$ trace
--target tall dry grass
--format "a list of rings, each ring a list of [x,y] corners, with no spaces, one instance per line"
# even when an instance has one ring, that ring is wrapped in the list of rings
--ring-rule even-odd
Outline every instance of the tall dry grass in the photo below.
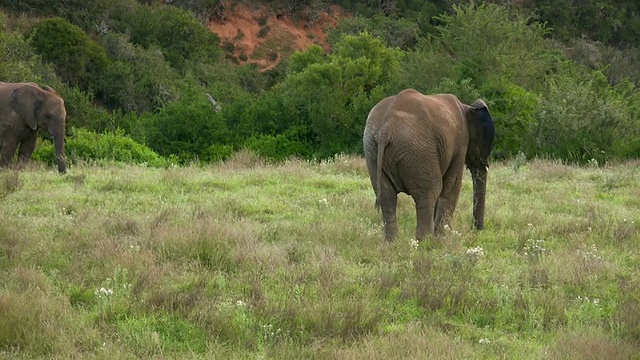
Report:
[[[585,358],[629,359],[640,353],[640,283],[636,272],[640,265],[640,185],[637,162],[581,168],[545,160],[493,164],[490,171],[485,231],[471,230],[471,183],[466,175],[459,204],[449,231],[419,243],[414,240],[415,212],[411,198],[401,194],[398,211],[400,236],[393,244],[385,241],[363,159],[344,155],[321,163],[296,160],[271,165],[247,151],[222,164],[154,169],[123,165],[76,165],[64,177],[40,166],[0,173],[0,357],[10,359],[35,358],[277,358],[344,359],[389,358],[475,359],[496,358],[525,359]]]

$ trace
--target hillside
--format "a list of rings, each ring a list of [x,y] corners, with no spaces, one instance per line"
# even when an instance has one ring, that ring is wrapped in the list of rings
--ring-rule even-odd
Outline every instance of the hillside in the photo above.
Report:
[[[340,6],[334,5],[323,8],[307,8],[299,14],[295,14],[282,8],[273,8],[263,3],[251,2],[227,2],[221,9],[211,16],[208,26],[212,31],[218,34],[221,40],[221,45],[227,56],[240,63],[255,63],[261,71],[271,69],[277,65],[285,55],[297,50],[303,50],[313,44],[318,44],[328,51],[329,47],[326,41],[325,30],[335,25],[340,18],[347,15]]]

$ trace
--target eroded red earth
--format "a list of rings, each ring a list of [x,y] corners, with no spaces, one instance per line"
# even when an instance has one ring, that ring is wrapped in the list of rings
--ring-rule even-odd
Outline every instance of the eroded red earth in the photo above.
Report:
[[[324,10],[315,12],[315,20],[311,22],[305,19],[296,19],[291,15],[280,13],[276,10],[259,3],[228,2],[219,16],[212,16],[209,23],[209,28],[220,36],[222,48],[228,51],[232,48],[231,55],[235,57],[239,63],[255,63],[261,71],[270,70],[279,63],[283,53],[289,53],[299,50],[303,50],[312,44],[318,44],[328,51],[325,30],[334,26],[341,17],[345,16],[344,11],[338,6],[332,6]],[[228,41],[234,46],[229,46]]]

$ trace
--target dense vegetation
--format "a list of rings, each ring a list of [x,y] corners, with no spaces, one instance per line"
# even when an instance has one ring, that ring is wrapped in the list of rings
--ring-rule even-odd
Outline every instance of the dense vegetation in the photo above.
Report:
[[[9,0],[0,5],[0,81],[34,81],[54,86],[66,98],[72,137],[90,137],[97,146],[106,146],[97,134],[128,138],[148,148],[167,162],[218,161],[245,147],[267,158],[327,158],[339,153],[361,153],[361,132],[368,110],[382,98],[409,86],[426,93],[452,92],[468,103],[479,97],[487,99],[498,126],[495,157],[551,157],[582,163],[640,156],[640,92],[636,86],[640,83],[638,37],[640,33],[640,5],[603,0],[589,2],[544,0],[478,2],[460,1],[334,1],[358,16],[343,19],[330,33],[331,53],[314,46],[286,57],[273,71],[260,72],[252,65],[239,65],[221,46],[219,37],[202,24],[211,14],[223,14],[232,4],[216,0],[176,1],[97,0],[89,7],[82,1]],[[309,17],[328,7],[329,1],[265,1],[294,17]],[[75,151],[73,141],[69,142],[71,161],[88,160],[100,151]],[[214,96],[223,110],[214,112],[206,94]],[[39,159],[49,159],[46,146],[38,147]],[[115,160],[148,162],[142,158],[119,159],[114,151]],[[75,143],[89,143],[78,138]]]

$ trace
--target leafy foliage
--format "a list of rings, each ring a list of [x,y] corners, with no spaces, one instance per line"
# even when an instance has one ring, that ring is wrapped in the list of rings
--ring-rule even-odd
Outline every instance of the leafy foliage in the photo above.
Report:
[[[186,92],[181,99],[168,104],[159,109],[156,113],[145,115],[142,121],[144,128],[145,140],[149,147],[164,156],[177,155],[181,159],[186,162],[198,159],[203,161],[216,160],[230,155],[229,148],[210,147],[215,144],[232,144],[231,137],[221,114],[214,111],[205,94],[192,89]],[[215,150],[222,151],[222,154],[216,154]]]
[[[121,32],[130,32],[133,43],[147,48],[158,46],[170,64],[177,69],[184,70],[189,62],[211,61],[215,62],[221,58],[222,52],[218,45],[220,41],[219,37],[205,27],[188,12],[182,9],[170,6],[143,6],[135,6],[132,11],[122,14],[122,22],[117,27]]]
[[[53,64],[58,74],[73,86],[78,86],[85,90],[91,90],[95,88],[104,72],[108,62],[105,49],[94,41],[79,27],[68,22],[61,18],[53,18],[44,20],[35,26],[30,37],[30,42],[38,54],[42,56],[44,60]]]
[[[72,163],[102,161],[120,162],[161,167],[167,165],[167,160],[163,158],[153,151],[145,146],[140,144],[132,139],[121,131],[115,132],[108,132],[99,134],[89,130],[77,129],[73,131],[73,136],[67,137],[66,142],[65,150],[68,160]],[[41,161],[50,164],[54,164],[56,159],[54,145],[48,142],[42,142],[33,155],[34,160]]]
[[[634,45],[640,22],[636,4],[615,5],[610,0],[598,0],[582,6],[571,0],[502,2],[430,1],[336,2],[356,15],[344,18],[327,36],[332,50],[326,52],[318,45],[282,57],[279,67],[262,73],[255,65],[238,65],[223,57],[219,37],[202,24],[212,12],[223,16],[227,5],[215,0],[182,0],[165,3],[130,0],[96,0],[90,8],[77,0],[65,0],[50,4],[41,0],[9,0],[0,8],[44,17],[14,20],[14,13],[0,13],[0,81],[33,81],[54,86],[66,99],[69,127],[126,135],[166,156],[179,157],[181,162],[221,160],[243,147],[275,160],[290,157],[327,158],[339,153],[360,153],[362,129],[367,113],[378,100],[408,87],[426,93],[452,92],[468,103],[483,97],[497,122],[496,157],[548,156],[582,163],[640,156],[640,127],[633,120],[640,116],[640,76],[634,64],[640,53]],[[269,3],[271,7],[299,20],[331,4],[324,1],[293,1]],[[206,99],[209,93],[223,110],[217,114]],[[266,30],[266,16],[259,23]],[[578,39],[571,36],[577,33],[586,35]]]
[[[99,82],[101,98],[110,108],[119,109],[125,112],[133,111],[140,113],[152,111],[177,98],[180,90],[185,84],[165,59],[161,51],[153,47],[148,49],[132,44],[126,35],[115,33],[110,33],[102,36],[102,41],[109,55],[111,60]]]
[[[590,80],[585,82],[576,80],[567,76],[558,76],[550,79],[548,90],[535,116],[538,120],[534,134],[537,142],[534,152],[539,154],[552,153],[561,158],[578,162],[585,163],[591,159],[596,159],[600,164],[613,157],[613,153],[620,153],[618,148],[623,138],[634,139],[638,133],[637,125],[626,110],[625,99],[612,89],[606,90],[606,79],[603,74],[595,72]]]
[[[330,42],[336,43],[342,35],[346,34],[353,35],[357,35],[363,32],[367,32],[378,38],[383,39],[386,44],[391,47],[397,47],[406,50],[412,49],[417,43],[420,37],[417,24],[413,21],[409,19],[396,19],[380,14],[378,14],[370,18],[364,17],[345,18],[335,28],[330,30],[328,38]]]

